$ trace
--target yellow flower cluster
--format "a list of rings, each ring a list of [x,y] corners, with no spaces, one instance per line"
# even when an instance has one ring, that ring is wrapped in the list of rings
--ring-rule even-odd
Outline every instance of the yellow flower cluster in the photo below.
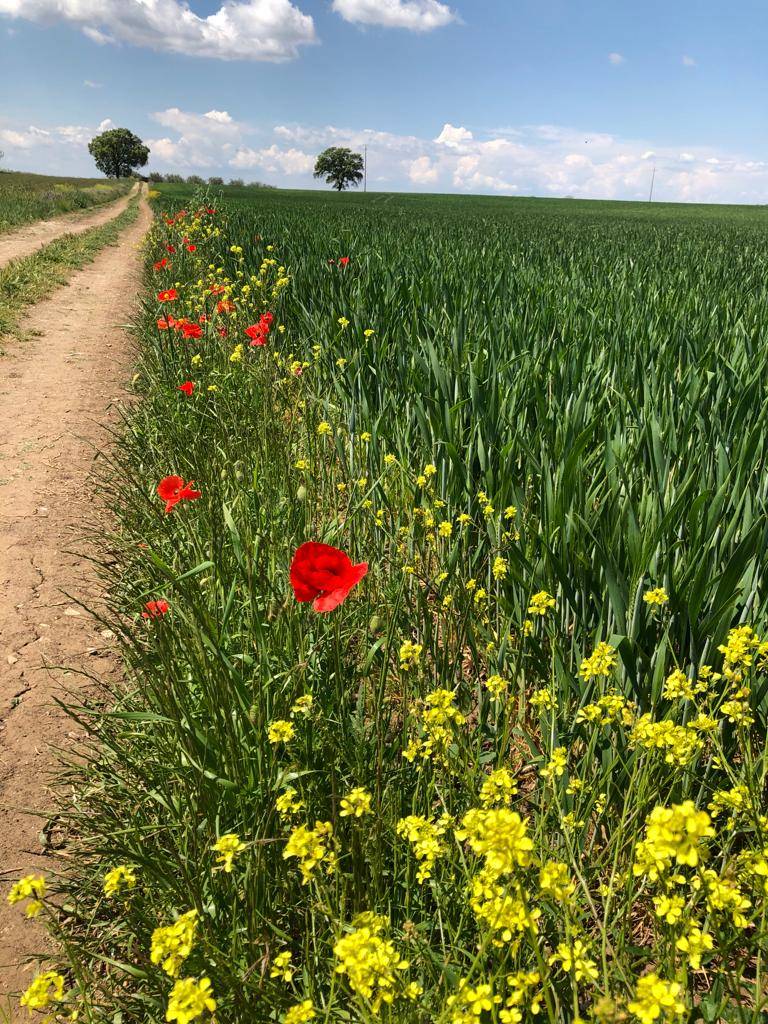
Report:
[[[30,874],[23,877],[13,885],[8,895],[8,903],[14,905],[25,900],[29,900],[25,913],[27,918],[35,918],[43,908],[43,902],[46,892],[45,876]]]
[[[247,847],[242,841],[236,833],[229,833],[220,837],[212,846],[212,850],[220,855],[216,858],[216,863],[222,868],[225,873],[232,873],[234,858]]]
[[[137,877],[134,868],[129,865],[118,865],[105,874],[103,882],[103,890],[106,896],[111,898],[122,894],[135,888],[137,884]]]
[[[334,971],[346,976],[353,992],[370,1003],[373,1014],[378,1014],[382,1004],[391,1004],[398,993],[398,973],[408,970],[409,963],[401,958],[391,941],[382,937],[387,921],[380,916],[368,913],[359,916],[354,922],[350,933],[339,939],[334,946],[334,953],[338,961]]]
[[[434,822],[420,816],[411,815],[399,820],[396,827],[397,835],[405,839],[412,845],[414,855],[420,864],[416,877],[418,882],[422,883],[431,877],[432,869],[437,858],[446,853],[447,848],[442,839],[452,823],[450,816],[444,815]]]
[[[196,910],[191,910],[180,916],[172,925],[156,928],[152,933],[150,959],[153,964],[159,964],[166,973],[172,977],[177,976],[182,963],[190,954],[194,945],[198,915]]]
[[[646,822],[644,839],[637,844],[633,873],[637,876],[646,876],[652,881],[657,881],[675,865],[695,868],[705,854],[706,848],[702,846],[702,841],[712,837],[715,833],[710,817],[705,811],[697,810],[692,800],[688,800],[670,807],[657,806],[650,813]]]
[[[210,979],[204,977],[199,980],[195,978],[187,978],[176,981],[170,993],[166,1016],[166,1021],[181,1024],[188,1024],[206,1011],[213,1013],[216,1008],[216,1001],[212,996]]]
[[[314,830],[303,825],[296,828],[290,835],[282,854],[284,859],[294,857],[298,859],[304,885],[311,881],[316,868],[321,865],[329,875],[335,870],[336,858],[333,842],[333,825],[329,822],[316,821]]]

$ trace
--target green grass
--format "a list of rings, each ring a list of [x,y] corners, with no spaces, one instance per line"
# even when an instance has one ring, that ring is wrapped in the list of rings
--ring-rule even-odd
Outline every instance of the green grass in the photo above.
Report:
[[[173,979],[151,955],[155,930],[194,910],[197,928],[175,974],[211,980],[219,1020],[450,1024],[665,1020],[762,1024],[766,1008],[766,719],[766,489],[765,214],[762,210],[281,192],[228,198],[213,217],[157,225],[148,255],[146,303],[138,321],[140,402],[127,420],[103,487],[117,522],[104,572],[111,608],[103,621],[118,635],[128,674],[102,710],[70,708],[90,735],[85,756],[62,768],[57,792],[72,846],[45,913],[58,939],[65,1000],[85,1021],[150,1023],[174,1007]],[[294,600],[287,572],[294,551],[305,540],[331,542],[371,568],[346,602],[327,617]],[[155,484],[171,472],[196,481],[203,495],[164,514]],[[267,307],[276,315],[268,347],[251,348],[244,332]],[[418,878],[424,851],[407,839],[416,817],[433,846],[431,878]],[[157,327],[168,311],[204,326],[197,341]],[[291,851],[304,829],[315,830],[307,884]],[[108,870],[129,867],[137,883],[115,897],[102,888]],[[213,843],[234,832],[244,844],[226,873]],[[342,800],[359,786],[370,796],[370,814],[348,816]],[[653,1004],[640,979],[651,970],[671,1010]],[[360,946],[362,978],[342,972],[348,944]],[[144,602],[163,597],[171,606],[164,619],[143,620]],[[163,186],[161,204],[197,208],[190,195]],[[268,740],[274,722],[291,723],[296,735],[283,745]],[[280,952],[290,952],[296,973],[286,981],[274,967]],[[275,803],[292,789],[303,806],[283,815]],[[699,940],[704,933],[703,972],[685,947]],[[642,596],[660,586],[670,599],[655,609]],[[172,268],[149,269],[173,244]],[[162,305],[155,295],[172,285],[180,298]],[[518,971],[539,976],[525,996]],[[315,1018],[288,1009],[311,999]],[[187,379],[197,384],[190,399],[177,389]]]
[[[138,197],[132,198],[124,211],[105,224],[77,234],[68,234],[61,236],[29,256],[12,261],[0,269],[0,339],[17,333],[20,318],[27,307],[48,297],[54,288],[65,283],[74,271],[92,261],[101,249],[117,242],[122,231],[135,220],[138,213]]]
[[[13,229],[27,223],[72,211],[86,209],[108,202],[126,193],[132,185],[132,180],[113,181],[106,179],[72,178],[40,175],[22,172],[0,171],[0,233]]]

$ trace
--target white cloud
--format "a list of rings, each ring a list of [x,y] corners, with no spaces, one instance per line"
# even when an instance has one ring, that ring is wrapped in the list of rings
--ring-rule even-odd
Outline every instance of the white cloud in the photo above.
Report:
[[[252,60],[283,61],[297,56],[299,46],[316,41],[313,19],[288,0],[225,0],[216,12],[205,17],[197,16],[184,0],[0,0],[0,14],[46,24],[64,20],[78,27],[91,39],[102,45],[121,42],[161,51],[228,60]]]
[[[617,66],[625,63],[626,58],[621,54],[617,52],[612,52],[608,54],[608,60],[612,65]]]
[[[239,149],[229,164],[232,168],[243,169],[261,168],[268,172],[288,175],[311,174],[314,167],[315,156],[294,148],[283,150],[274,144],[272,146],[258,150],[247,148]]]
[[[668,201],[768,203],[768,161],[685,142],[661,146],[648,139],[623,138],[597,131],[551,124],[510,126],[481,132],[454,126],[440,121],[427,136],[401,135],[369,128],[280,124],[270,132],[238,121],[225,109],[196,113],[172,107],[150,115],[161,130],[156,139],[147,139],[152,169],[225,175],[254,170],[254,176],[277,185],[311,186],[315,155],[328,145],[344,145],[359,151],[367,144],[369,180],[382,190],[452,191],[590,198],[647,200],[652,168],[656,167],[655,198]],[[90,137],[113,124],[108,119],[97,125],[29,125],[0,121],[0,146],[6,153],[5,166],[34,170],[54,169],[60,173],[94,173],[86,146]]]
[[[392,28],[402,28],[414,31],[428,31],[441,27],[458,20],[457,14],[447,5],[437,0],[333,0],[332,9],[348,22]]]
[[[84,79],[83,85],[88,88],[96,89],[102,87],[102,83],[96,82],[88,79]]]
[[[439,135],[435,138],[434,142],[453,148],[460,148],[462,144],[473,139],[473,133],[463,127],[456,127],[447,122],[443,127]]]
[[[692,67],[696,66],[696,60],[692,57],[688,55],[682,55],[682,62],[683,66],[688,67]]]
[[[166,135],[160,138],[148,139],[151,167],[159,165],[168,170],[189,169],[210,169],[219,168],[231,159],[249,131],[247,126],[233,119],[227,111],[211,110],[202,114],[184,111],[176,107],[152,113],[151,118],[165,128],[176,134],[176,139]]]
[[[423,185],[436,183],[439,178],[439,168],[433,164],[429,156],[423,156],[415,159],[407,164],[408,174],[409,180],[415,184]]]
[[[107,118],[95,126],[67,125],[58,126],[48,129],[32,126],[22,129],[0,129],[0,141],[16,150],[30,150],[40,146],[50,147],[59,145],[84,148],[95,135],[115,127],[111,119]]]

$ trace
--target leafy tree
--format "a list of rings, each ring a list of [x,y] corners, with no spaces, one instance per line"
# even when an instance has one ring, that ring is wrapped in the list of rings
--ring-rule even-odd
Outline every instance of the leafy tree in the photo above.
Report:
[[[156,183],[160,183],[164,181],[164,177],[162,173],[155,171],[149,173],[148,178],[150,182]]]
[[[205,185],[205,181],[201,176],[192,174],[186,178],[186,185],[201,186]]]
[[[343,147],[330,147],[323,151],[317,158],[314,170],[314,178],[324,177],[327,183],[332,185],[336,190],[341,191],[352,185],[357,186],[363,178],[363,159],[361,155]]]
[[[233,178],[235,179],[230,179],[228,183],[230,187],[237,187],[241,188],[244,187],[244,183],[243,179],[239,178]]]
[[[165,179],[166,183],[179,184],[184,184],[184,178],[180,174],[174,173],[170,173],[165,175]]]
[[[146,166],[149,155],[149,148],[132,132],[124,128],[116,128],[104,132],[92,139],[88,147],[98,169],[107,176],[117,178],[128,177],[134,168]]]
[[[224,181],[222,177],[216,176],[212,176],[208,178],[208,185],[217,187],[224,185]]]

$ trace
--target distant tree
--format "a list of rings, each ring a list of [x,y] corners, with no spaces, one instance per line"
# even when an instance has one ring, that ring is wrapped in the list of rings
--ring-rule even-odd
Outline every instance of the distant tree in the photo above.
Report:
[[[184,184],[184,178],[180,174],[174,173],[169,173],[165,175],[165,182],[173,184]]]
[[[352,185],[357,186],[363,178],[363,156],[347,148],[341,147],[330,147],[323,151],[317,158],[314,170],[314,178],[320,178],[324,177],[327,183],[332,185],[336,190],[341,191]]]
[[[222,177],[217,176],[213,176],[208,178],[208,185],[218,187],[224,185],[224,181]]]
[[[186,184],[188,185],[201,186],[206,184],[203,178],[197,175],[191,175],[186,178]]]
[[[156,183],[160,183],[164,181],[164,177],[162,173],[155,171],[149,173],[148,178],[150,182]]]
[[[98,169],[108,177],[122,178],[128,177],[135,168],[145,166],[149,156],[149,148],[135,135],[126,128],[116,128],[104,132],[92,139],[88,147]]]
[[[245,183],[244,183],[243,179],[236,178],[234,179],[230,179],[228,183],[230,187],[236,187],[243,188]]]

